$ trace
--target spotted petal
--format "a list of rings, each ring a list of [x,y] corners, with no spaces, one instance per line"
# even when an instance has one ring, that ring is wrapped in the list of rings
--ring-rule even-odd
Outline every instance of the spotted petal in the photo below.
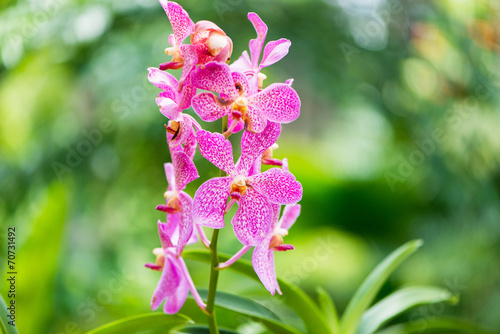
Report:
[[[190,18],[187,12],[178,4],[174,2],[163,0],[159,0],[166,13],[172,26],[172,28],[175,38],[176,46],[180,46],[184,39],[191,34],[194,28],[194,24]]]
[[[212,93],[204,92],[193,97],[192,101],[192,105],[194,110],[198,115],[201,119],[207,122],[212,122],[223,117],[224,116],[229,114],[231,109],[231,103],[224,104],[219,101],[221,100],[212,94]]]
[[[168,184],[168,186],[167,190],[171,191],[172,190],[174,189],[175,185],[175,176],[174,167],[172,163],[165,163],[164,166],[165,173]]]
[[[221,133],[211,133],[204,130],[200,130],[197,135],[200,154],[215,165],[215,166],[229,174],[233,174],[235,170],[231,144]]]
[[[241,155],[240,162],[238,166],[238,171],[246,171],[250,169],[256,160],[263,152],[274,144],[280,136],[281,130],[281,125],[273,122],[269,122],[261,133],[251,133],[247,131],[243,133],[241,143]]]
[[[255,247],[252,257],[252,264],[255,271],[258,276],[266,289],[274,296],[276,289],[280,295],[282,294],[279,287],[276,276],[275,269],[274,256],[274,252],[269,249],[269,245],[272,235],[270,235],[263,240],[260,244]]]
[[[250,12],[252,13],[248,13],[248,18],[252,23],[257,33],[257,38],[250,40],[249,45],[252,63],[252,66],[255,70],[258,66],[259,58],[261,53],[268,30],[267,26],[260,18],[256,13]]]
[[[256,190],[267,198],[268,198],[270,202],[278,204],[288,204],[297,203],[302,197],[303,190],[301,185],[290,172],[285,172],[278,168],[273,168],[262,173],[251,176],[248,179],[248,183]]]
[[[246,74],[253,74],[253,70],[250,58],[247,51],[245,50],[239,58],[230,65],[230,69],[234,72],[240,72]]]
[[[277,84],[273,84],[256,94],[249,97],[249,103],[253,104],[260,108],[267,119],[274,122],[283,123],[288,123],[298,118],[300,111],[300,100],[295,90],[286,84],[279,83]]]
[[[260,64],[260,69],[271,65],[277,62],[283,58],[288,53],[291,42],[287,39],[283,38],[276,41],[272,41],[266,44],[263,55],[262,60]]]
[[[166,91],[165,92],[161,92],[156,99],[156,102],[160,109],[160,112],[166,117],[172,120],[174,120],[178,118],[180,114],[180,110],[177,103],[171,98],[175,98],[170,92]]]
[[[147,69],[149,73],[148,78],[149,82],[161,89],[165,91],[169,91],[174,96],[177,96],[176,91],[178,86],[178,82],[176,78],[172,75],[157,68],[151,67]],[[175,100],[174,97],[171,98]]]
[[[238,96],[238,92],[235,87],[230,68],[227,64],[220,62],[210,62],[205,65],[201,65],[192,72],[192,84],[196,87],[202,89],[224,94],[226,96],[230,99],[236,98]]]
[[[221,177],[208,180],[199,187],[195,194],[193,202],[193,217],[194,223],[211,228],[221,228],[225,226],[224,221],[224,215],[227,199],[229,196],[229,189],[232,179],[229,177]]]
[[[262,242],[268,233],[272,223],[273,208],[266,198],[250,187],[248,187],[245,195],[241,197],[240,201],[238,203],[239,207],[235,215],[232,220],[235,234],[240,242],[245,245],[255,246]]]
[[[291,227],[295,222],[300,214],[301,210],[301,205],[297,204],[290,204],[285,206],[282,216],[279,222],[279,225],[282,229],[289,230]]]
[[[158,219],[157,226],[161,244],[163,249],[165,250],[170,247],[173,247],[173,232],[176,227],[176,222],[167,223],[163,223],[159,220]]]
[[[192,45],[182,45],[181,47],[180,45],[180,50],[184,63],[180,79],[180,83],[184,83],[184,82],[188,77],[196,65],[198,61],[198,57],[194,46]]]
[[[189,195],[184,192],[179,192],[179,198],[181,205],[182,210],[178,213],[179,217],[179,238],[177,242],[176,249],[176,253],[179,254],[181,253],[184,247],[193,234],[193,224],[192,209],[193,201]]]
[[[182,272],[173,259],[166,255],[164,266],[160,280],[153,294],[153,297],[151,301],[151,307],[153,311],[166,299],[164,307],[164,312],[168,314],[174,314],[178,312],[183,305],[187,297],[189,289],[187,282],[183,276]]]
[[[246,125],[246,130],[253,133],[259,133],[263,131],[267,124],[267,120],[265,116],[259,108],[254,105],[249,105],[244,118]]]
[[[199,177],[197,170],[192,160],[184,152],[181,151],[173,153],[172,158],[173,163],[174,167],[175,179],[175,190],[179,191],[183,190],[188,183],[194,180]]]

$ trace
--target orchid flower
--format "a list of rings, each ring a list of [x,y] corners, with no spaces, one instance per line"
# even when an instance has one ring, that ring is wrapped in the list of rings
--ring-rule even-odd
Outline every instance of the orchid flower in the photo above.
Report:
[[[172,26],[173,34],[169,35],[168,39],[171,47],[165,49],[165,53],[172,56],[172,61],[160,64],[160,70],[175,69],[183,68],[180,80],[181,86],[188,77],[193,68],[198,64],[204,64],[210,61],[225,61],[229,60],[233,46],[231,39],[215,24],[209,21],[199,21],[195,25],[185,10],[179,4],[169,1],[159,0],[166,13]],[[191,36],[191,45],[182,43],[187,36]]]
[[[168,314],[172,314],[177,313],[184,303],[190,290],[196,302],[203,311],[206,306],[196,289],[183,259],[177,256],[174,251],[175,247],[173,242],[174,238],[172,235],[175,228],[175,223],[169,222],[168,224],[158,221],[158,230],[162,248],[155,248],[152,253],[156,255],[156,263],[148,263],[144,265],[153,270],[162,272],[161,277],[153,294],[151,302],[151,306],[152,310],[156,310],[165,299],[164,312]]]
[[[232,71],[244,73],[255,86],[262,88],[264,79],[267,77],[260,73],[261,69],[277,62],[283,58],[288,52],[291,43],[288,39],[282,38],[278,40],[267,43],[265,47],[261,62],[259,63],[260,57],[268,29],[266,25],[256,13],[249,13],[248,18],[252,23],[257,33],[257,38],[253,39],[249,42],[250,56],[246,50],[242,54],[230,67]]]
[[[189,80],[186,81],[179,93],[177,89],[179,84],[176,78],[172,75],[156,68],[148,68],[148,80],[154,85],[163,90],[156,99],[156,102],[159,107],[162,114],[171,120],[168,124],[167,131],[173,135],[170,145],[175,146],[185,143],[190,137],[194,136],[193,126],[200,130],[202,128],[193,117],[187,114],[181,112],[191,106],[191,99],[196,93],[196,88],[189,84],[187,84]]]
[[[211,62],[195,69],[191,76],[192,84],[198,88],[218,93],[220,97],[208,92],[200,93],[193,97],[192,102],[193,110],[205,121],[214,121],[229,114],[232,120],[227,133],[231,133],[241,119],[247,124],[247,131],[258,133],[262,132],[269,121],[280,123],[288,123],[298,118],[300,111],[300,100],[295,90],[285,83],[276,83],[259,92],[249,84],[246,76],[238,72],[232,72],[227,64],[216,62]]]
[[[281,219],[279,218],[281,206],[277,204],[273,204],[273,223],[270,231],[263,240],[255,248],[252,257],[252,264],[256,273],[267,290],[274,296],[276,290],[282,294],[278,284],[275,271],[274,254],[275,251],[285,251],[294,249],[293,245],[283,244],[283,237],[287,235],[290,228],[295,222],[300,213],[301,206],[298,204],[290,204],[285,206]],[[219,264],[218,268],[223,269],[227,268],[235,262],[249,250],[252,246],[245,246],[227,261]]]
[[[180,255],[184,247],[193,234],[193,222],[192,211],[193,201],[191,197],[183,190],[188,183],[199,177],[197,170],[193,162],[191,157],[186,154],[182,146],[169,147],[171,152],[172,163],[168,163],[164,164],[165,172],[168,183],[167,191],[163,194],[166,200],[166,204],[159,205],[155,208],[160,211],[166,212],[167,216],[167,221],[173,221],[179,225],[178,239],[176,243],[176,254]],[[197,226],[198,232],[203,243],[207,246],[208,242],[201,227]],[[167,133],[167,142],[171,142],[172,135]]]
[[[256,160],[264,151],[275,143],[281,131],[281,125],[269,121],[267,127],[259,134],[245,132],[242,137],[241,156],[237,164],[234,164],[231,144],[222,134],[209,132],[202,130],[198,132],[198,137],[199,150],[202,155],[216,166],[227,173],[228,177],[219,177],[208,180],[199,187],[194,197],[193,210],[193,217],[195,224],[217,229],[224,227],[224,215],[236,201],[239,207],[232,221],[235,234],[239,241],[246,246],[255,246],[262,242],[271,227],[273,213],[272,204],[289,204],[298,202],[302,196],[302,186],[290,172],[275,168],[270,169],[262,173],[249,175],[249,171],[253,166]],[[227,203],[229,196],[231,200]]]

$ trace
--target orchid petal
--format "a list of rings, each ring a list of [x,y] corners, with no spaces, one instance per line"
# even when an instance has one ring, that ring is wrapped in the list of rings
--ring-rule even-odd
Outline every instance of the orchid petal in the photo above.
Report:
[[[163,290],[163,293],[158,296],[166,299],[163,310],[168,314],[174,314],[178,312],[185,302],[187,298],[189,287],[185,278],[182,273],[181,269],[176,262],[176,259],[166,256],[165,259],[165,263],[160,281],[157,288],[160,287],[160,291]],[[152,298],[155,299],[155,293]],[[156,300],[154,304],[157,304]]]
[[[242,244],[254,246],[259,245],[266,236],[271,226],[272,220],[272,207],[266,198],[250,187],[248,187],[246,194],[242,196],[238,203],[239,207],[235,215],[232,220],[235,234],[238,239]]]
[[[231,99],[238,96],[238,92],[235,87],[231,74],[231,70],[227,64],[219,62],[211,62],[200,66],[192,72],[192,84],[198,88],[215,92],[224,94]]]
[[[198,94],[192,98],[192,105],[194,110],[201,119],[205,121],[210,122],[217,120],[230,113],[231,108],[231,104],[223,105],[219,102],[219,98],[215,97],[212,93],[204,92],[199,94]]]
[[[196,151],[197,143],[196,136],[193,131],[191,135],[191,136],[187,138],[185,143],[184,144],[184,151],[192,161],[193,159]]]
[[[231,144],[221,133],[211,133],[204,130],[200,130],[197,135],[200,154],[215,165],[215,166],[229,174],[232,174],[235,170]]]
[[[239,171],[245,171],[251,168],[255,161],[263,152],[274,144],[280,136],[281,130],[281,126],[279,123],[269,122],[268,123],[261,133],[252,133],[245,131],[242,136],[241,145],[241,156],[238,168]]]
[[[253,75],[254,70],[253,70],[250,58],[247,51],[245,50],[239,58],[230,65],[230,67],[231,71],[236,72],[240,72],[246,74],[249,72]]]
[[[157,224],[160,240],[162,247],[164,250],[170,247],[174,247],[171,239],[173,236],[173,228],[175,228],[175,223],[173,224],[162,223],[159,219],[157,223]]]
[[[262,110],[262,112],[268,120],[280,123],[288,123],[299,117],[300,111],[300,100],[298,95],[295,90],[286,84],[279,83],[277,84],[273,84],[260,92],[249,97],[249,104],[255,105]]]
[[[259,67],[262,68],[269,66],[277,62],[287,55],[291,42],[287,39],[283,38],[276,41],[272,41],[266,44],[263,55],[262,60]]]
[[[197,170],[192,160],[188,157],[186,153],[179,151],[181,152],[176,152],[172,155],[172,159],[174,168],[175,178],[175,190],[179,191],[183,190],[188,183],[194,180],[199,177]]]
[[[290,204],[298,202],[302,197],[302,186],[300,182],[296,181],[294,175],[289,172],[285,172],[278,168],[273,168],[262,173],[248,177],[248,182],[257,191],[268,198],[270,202],[278,204]]]
[[[194,23],[190,18],[187,12],[178,4],[170,1],[160,0],[160,2],[166,13],[172,26],[173,32],[175,36],[176,47],[180,45],[186,37],[190,35],[194,28]]]
[[[252,13],[248,13],[248,18],[252,23],[257,33],[257,38],[250,40],[249,45],[252,63],[252,68],[256,69],[258,65],[259,59],[264,43],[268,30],[267,26],[260,18],[256,13],[250,12]]]
[[[187,243],[193,234],[193,226],[192,209],[193,201],[189,195],[184,192],[179,192],[179,199],[183,210],[179,214],[179,238],[177,242],[176,249],[176,253],[180,254]]]
[[[244,129],[245,123],[241,120],[239,121],[238,121],[237,125],[233,127],[232,131],[230,132],[235,133],[236,133]],[[233,120],[233,118],[232,113],[229,113],[228,118],[228,124],[232,124]]]
[[[295,222],[300,214],[301,210],[301,205],[297,204],[290,204],[285,206],[282,216],[279,222],[279,227],[288,231]]]
[[[272,237],[271,235],[263,240],[260,244],[256,246],[252,255],[252,264],[255,271],[258,276],[266,289],[273,295],[275,294],[275,290],[278,290],[279,294],[281,294],[277,280],[275,270],[274,256],[274,252],[269,249],[269,244]]]
[[[170,142],[170,147],[176,147],[186,142],[188,138],[192,137],[194,132],[192,124],[190,119],[186,117],[183,117],[186,115],[181,114],[181,117],[179,117],[179,129],[177,134]],[[170,126],[171,122],[170,120],[169,125]]]
[[[157,309],[160,304],[166,299],[170,296],[174,294],[180,282],[180,278],[174,264],[171,260],[165,257],[165,261],[162,273],[160,279],[154,292],[152,297],[151,304],[151,309],[153,310]]]
[[[173,190],[175,186],[175,176],[174,167],[172,163],[165,163],[164,166],[165,173],[168,184],[167,190]]]
[[[178,82],[176,78],[172,75],[157,68],[151,67],[147,69],[149,73],[148,78],[149,82],[161,89],[167,91],[173,91],[174,97],[176,94],[175,92],[178,86]],[[171,98],[174,99],[176,98]]]
[[[191,105],[192,98],[196,95],[197,89],[193,86],[189,84],[190,85],[185,84],[187,83],[185,82],[182,88],[180,95],[178,99],[178,108],[181,110],[187,109],[192,106]]]
[[[159,67],[159,69],[163,71],[171,69],[176,70],[174,69],[179,69],[183,67],[184,63],[180,61],[168,61],[170,62],[165,62],[160,64]]]
[[[245,74],[238,72],[232,72],[231,74],[236,88],[238,89],[240,95],[244,93],[248,93],[249,91],[249,85],[248,80]],[[240,87],[239,89],[237,88]]]
[[[171,97],[171,93],[166,91],[159,94],[157,98],[156,97],[156,102],[160,109],[160,112],[166,117],[172,120],[173,120],[177,119],[180,113],[180,112],[179,108],[177,104]]]
[[[198,58],[195,47],[192,45],[181,45],[180,50],[184,63],[182,70],[181,76],[179,81],[180,83],[184,83],[184,82],[198,62]]]
[[[220,177],[208,180],[199,187],[195,194],[193,202],[193,218],[195,223],[204,226],[212,228],[221,228],[225,226],[224,221],[224,215],[227,199],[229,196],[229,189],[232,179],[229,177]]]
[[[262,132],[265,128],[268,122],[266,118],[258,107],[251,105],[249,105],[244,118],[246,125],[246,131],[254,133],[258,133]]]

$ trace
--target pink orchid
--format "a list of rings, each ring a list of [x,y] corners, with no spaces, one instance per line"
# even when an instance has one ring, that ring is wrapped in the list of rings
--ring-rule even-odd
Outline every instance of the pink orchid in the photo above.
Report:
[[[194,28],[194,24],[185,10],[179,4],[170,1],[160,0],[160,2],[167,15],[172,26],[173,34],[169,35],[168,40],[171,46],[171,47],[165,49],[165,53],[172,56],[172,61],[160,64],[159,68],[162,70],[183,68],[180,80],[182,84],[198,61],[195,47],[192,45],[183,44],[183,42],[192,32]]]
[[[156,310],[165,299],[164,312],[168,314],[172,314],[177,313],[184,303],[190,290],[196,302],[201,309],[205,309],[206,306],[198,293],[196,289],[183,259],[177,256],[174,251],[173,234],[176,226],[174,222],[164,223],[158,221],[158,231],[162,247],[153,249],[153,254],[157,255],[156,263],[148,263],[144,265],[153,270],[162,272],[161,277],[155,290],[152,297],[151,304],[152,310]]]
[[[253,39],[249,42],[250,56],[246,50],[230,67],[232,71],[244,73],[255,87],[262,88],[263,81],[267,77],[259,72],[260,70],[277,62],[283,58],[288,52],[291,42],[287,39],[283,38],[278,40],[267,43],[265,47],[261,62],[259,63],[260,57],[268,29],[266,25],[256,13],[249,13],[248,18],[252,23],[257,33],[257,38]]]
[[[225,32],[214,23],[209,21],[202,20],[196,23],[191,36],[191,42],[194,46],[198,57],[197,65],[205,64],[211,61],[216,61],[227,62],[232,54],[233,46],[232,40],[225,34]]]
[[[269,121],[280,123],[288,123],[296,119],[300,113],[300,100],[296,92],[290,85],[283,83],[276,83],[259,92],[254,91],[249,84],[246,76],[238,72],[232,72],[227,64],[216,62],[211,62],[194,70],[191,77],[192,83],[195,87],[219,93],[220,97],[208,92],[200,93],[193,97],[192,102],[193,110],[205,121],[214,121],[229,114],[232,120],[227,133],[231,133],[242,119],[247,125],[247,131],[258,133],[262,132]]]
[[[198,64],[204,64],[210,61],[227,61],[231,56],[233,45],[231,39],[215,24],[209,21],[199,21],[195,25],[185,10],[179,4],[169,1],[159,0],[166,13],[172,26],[173,33],[168,38],[171,47],[165,49],[165,53],[172,56],[172,61],[160,64],[159,68],[162,70],[183,68],[180,81],[181,85],[188,77],[193,68]],[[183,40],[191,35],[191,45],[183,44]]]
[[[198,141],[200,153],[217,167],[226,172],[229,176],[210,179],[201,185],[194,196],[193,217],[195,224],[218,229],[224,227],[224,215],[236,201],[239,207],[232,221],[235,234],[241,243],[245,245],[255,246],[262,242],[271,227],[273,211],[272,204],[288,204],[298,202],[302,196],[302,186],[290,172],[276,168],[270,169],[262,173],[249,174],[256,160],[264,151],[275,143],[281,131],[281,127],[278,123],[269,122],[265,129],[259,134],[245,132],[242,137],[241,156],[237,164],[234,164],[231,144],[222,134],[209,132],[202,130],[198,132]],[[229,196],[231,200],[227,203]]]
[[[168,124],[167,131],[173,135],[170,145],[175,146],[185,143],[189,138],[195,136],[193,126],[200,130],[201,127],[192,116],[181,112],[191,106],[191,99],[196,93],[196,88],[191,85],[187,79],[179,93],[177,88],[179,84],[176,78],[172,75],[156,68],[148,68],[148,80],[154,85],[163,90],[156,99],[156,102],[159,107],[162,114],[171,120]]]
[[[272,227],[263,240],[255,248],[252,257],[252,264],[256,273],[267,290],[274,296],[276,290],[282,294],[278,284],[275,271],[274,254],[275,251],[285,251],[294,249],[293,245],[283,244],[283,237],[287,235],[290,228],[295,222],[300,213],[301,207],[299,204],[290,204],[285,206],[281,219],[279,219],[281,206],[277,204],[273,204],[273,218]],[[245,246],[230,259],[224,263],[219,264],[218,268],[223,269],[229,267],[248,251],[252,246]]]
[[[166,177],[168,182],[167,190],[164,195],[167,204],[158,205],[156,209],[167,213],[167,221],[172,221],[179,226],[178,239],[176,243],[176,253],[179,255],[193,234],[193,219],[192,214],[193,200],[187,193],[183,191],[187,184],[199,177],[197,170],[190,156],[186,154],[182,146],[170,147],[172,162],[164,164]],[[198,231],[204,244],[206,244],[206,238],[201,228],[197,226]],[[167,142],[171,142],[172,135],[167,133]]]

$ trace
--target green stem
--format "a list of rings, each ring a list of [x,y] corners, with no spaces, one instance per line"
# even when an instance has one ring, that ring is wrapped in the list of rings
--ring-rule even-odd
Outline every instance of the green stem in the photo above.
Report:
[[[217,252],[217,246],[219,231],[219,229],[214,229],[210,245],[211,264],[210,273],[210,279],[207,300],[206,306],[208,325],[211,334],[219,334],[215,312],[214,306],[218,280],[219,270],[217,269],[219,262]],[[228,118],[226,115],[222,120],[222,133],[228,130]],[[220,172],[221,176],[225,176],[225,172],[221,170]]]
[[[217,253],[217,244],[219,232],[219,229],[214,229],[211,241],[210,248],[211,257],[210,280],[208,292],[206,311],[209,313],[208,318],[208,324],[211,334],[218,334],[219,332],[216,319],[215,314],[214,306],[218,280],[219,270],[216,269],[219,263]]]

